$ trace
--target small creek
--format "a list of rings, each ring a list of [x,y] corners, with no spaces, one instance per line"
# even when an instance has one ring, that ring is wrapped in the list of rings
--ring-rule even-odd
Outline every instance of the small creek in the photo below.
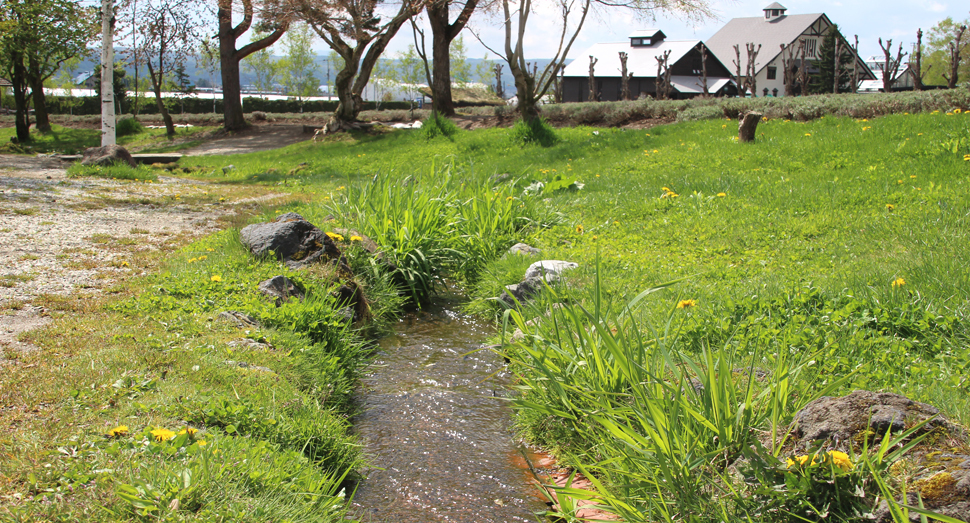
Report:
[[[495,522],[538,521],[534,513],[548,508],[536,495],[528,470],[515,463],[523,463],[517,443],[510,432],[511,409],[505,397],[512,377],[505,371],[502,358],[487,350],[474,352],[492,330],[488,324],[457,312],[461,299],[454,295],[443,295],[433,307],[403,317],[394,335],[381,340],[376,359],[363,380],[358,399],[362,410],[353,423],[375,467],[358,486],[351,512],[365,523]]]

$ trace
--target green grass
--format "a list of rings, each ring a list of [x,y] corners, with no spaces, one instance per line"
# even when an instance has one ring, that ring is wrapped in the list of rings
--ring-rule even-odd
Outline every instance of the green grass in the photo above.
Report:
[[[970,260],[970,117],[962,112],[887,115],[870,121],[834,116],[801,123],[773,117],[760,125],[756,143],[737,144],[733,120],[694,121],[643,131],[579,127],[555,130],[556,140],[532,146],[505,128],[429,137],[424,133],[348,134],[251,155],[184,158],[181,165],[224,192],[260,185],[291,192],[300,200],[254,219],[295,210],[326,230],[347,227],[375,239],[385,253],[377,259],[355,252],[350,264],[385,322],[409,295],[417,304],[427,300],[441,277],[453,276],[465,284],[479,313],[504,316],[494,298],[505,284],[517,282],[530,259],[500,255],[519,240],[543,249],[542,257],[581,264],[533,306],[504,317],[527,335],[504,350],[519,378],[517,427],[522,434],[592,474],[602,501],[627,520],[771,519],[786,510],[806,511],[806,502],[829,503],[833,514],[850,516],[882,489],[897,488],[906,477],[884,478],[889,461],[855,455],[856,471],[842,475],[827,465],[804,470],[803,481],[769,492],[736,480],[731,464],[742,455],[764,488],[787,476],[787,428],[798,408],[815,397],[860,388],[897,392],[937,406],[950,418],[970,422],[967,388]],[[337,507],[338,480],[361,463],[346,432],[347,397],[363,359],[359,341],[337,326],[328,297],[334,275],[319,270],[291,271],[270,260],[251,261],[231,231],[198,242],[104,308],[83,301],[47,304],[51,310],[72,310],[56,327],[28,336],[45,350],[26,359],[42,370],[11,374],[2,394],[24,393],[18,404],[50,406],[58,422],[5,436],[4,446],[26,451],[0,461],[7,490],[51,501],[51,506],[17,501],[24,518],[104,519],[107,513],[126,521],[164,513],[177,496],[191,507],[177,516],[190,519],[246,504],[249,483],[233,475],[228,460],[203,473],[199,464],[252,452],[266,465],[246,472],[271,478],[272,463],[292,462],[303,499],[284,489],[260,490],[252,521],[284,517],[305,521],[313,502]],[[140,443],[154,427],[206,426],[205,437],[232,451],[200,450],[190,438],[128,448],[99,434],[125,422]],[[210,318],[230,307],[256,316],[265,327],[246,335],[269,338],[276,350],[243,352],[225,344],[240,333]],[[275,308],[253,293],[256,281],[283,273],[312,288],[316,298]],[[53,451],[66,442],[84,456],[84,466]],[[227,366],[227,359],[271,368],[275,376]],[[206,478],[197,489],[184,472]],[[854,486],[866,489],[866,502],[855,496]],[[876,100],[890,108],[896,97]],[[96,488],[78,490],[93,478]]]
[[[116,163],[112,165],[104,167],[100,166],[84,166],[79,162],[75,162],[66,171],[67,177],[71,178],[86,177],[90,176],[113,179],[148,181],[158,181],[157,170],[147,165],[139,165],[133,168],[124,163]]]
[[[87,148],[101,146],[101,129],[80,129],[64,127],[54,124],[50,133],[40,133],[31,127],[31,141],[24,144],[14,145],[10,143],[10,138],[15,137],[16,133],[14,127],[0,128],[0,142],[8,153],[25,153],[29,154],[42,153],[80,154]],[[186,141],[177,145],[167,145],[169,141],[163,129],[146,129],[135,134],[117,137],[117,143],[131,150],[136,149],[140,152],[160,153],[177,151],[198,144],[198,140],[188,140],[211,131],[214,127],[194,127],[190,128],[177,128],[175,139]]]

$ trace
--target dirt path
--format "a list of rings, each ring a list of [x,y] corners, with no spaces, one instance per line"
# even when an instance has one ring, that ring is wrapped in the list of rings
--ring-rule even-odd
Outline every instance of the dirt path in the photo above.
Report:
[[[201,145],[180,152],[185,155],[195,156],[208,155],[220,155],[239,154],[260,151],[270,150],[312,139],[312,134],[303,133],[303,125],[255,125],[243,131],[212,139]]]
[[[49,303],[59,297],[86,295],[95,296],[120,279],[144,273],[161,251],[170,251],[194,239],[225,227],[227,217],[260,204],[282,199],[286,196],[259,189],[221,186],[161,176],[158,183],[127,182],[95,178],[71,179],[66,177],[63,163],[52,158],[0,155],[0,366],[4,363],[6,350],[27,351],[35,347],[17,340],[22,332],[38,328],[50,321]]]

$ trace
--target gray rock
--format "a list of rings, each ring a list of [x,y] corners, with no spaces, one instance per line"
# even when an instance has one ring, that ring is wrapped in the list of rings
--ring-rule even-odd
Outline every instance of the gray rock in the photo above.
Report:
[[[557,260],[542,260],[531,264],[525,273],[524,280],[528,280],[546,275],[546,281],[550,282],[558,281],[558,277],[565,271],[579,267],[577,263]],[[553,277],[551,280],[549,276]]]
[[[255,257],[268,256],[271,252],[289,267],[299,268],[320,260],[328,261],[334,260],[346,266],[339,250],[331,238],[300,215],[291,212],[278,216],[274,221],[249,225],[240,231],[240,239]]]
[[[889,393],[878,393],[860,390],[843,397],[822,397],[808,404],[795,415],[795,435],[798,440],[795,445],[804,448],[816,441],[823,440],[832,441],[837,447],[846,447],[856,435],[870,427],[878,436],[886,433],[887,429],[897,432],[928,419],[933,418],[925,427],[927,431],[935,428],[958,429],[939,415],[938,409],[930,405],[913,401],[901,395]]]
[[[222,169],[222,170],[224,174],[227,174],[235,168],[234,165],[230,164],[231,165],[225,166]]]
[[[518,254],[531,256],[538,255],[541,251],[524,243],[517,243],[511,247],[508,251],[509,254]]]
[[[118,145],[109,145],[105,146],[85,149],[82,157],[81,164],[85,166],[109,166],[116,163],[126,163],[133,168],[137,165],[133,157],[125,148]]]
[[[240,361],[226,360],[226,365],[234,366],[245,369],[258,372],[264,372],[276,375],[274,371],[268,367],[252,365],[247,362]]]
[[[248,338],[244,338],[242,339],[230,341],[227,345],[235,348],[255,350],[270,350],[274,347],[269,343]]]
[[[303,288],[286,276],[279,275],[270,279],[260,282],[258,286],[259,291],[268,297],[273,298],[277,307],[288,301],[292,297],[296,297],[299,301],[303,301],[305,297],[305,292]]]
[[[216,316],[216,320],[229,322],[234,324],[239,328],[245,328],[249,327],[253,328],[260,327],[256,319],[249,315],[238,311],[223,311]]]
[[[544,286],[542,278],[537,277],[524,280],[520,283],[505,286],[505,289],[498,299],[510,306],[514,306],[518,303],[523,303],[529,300],[540,292]]]

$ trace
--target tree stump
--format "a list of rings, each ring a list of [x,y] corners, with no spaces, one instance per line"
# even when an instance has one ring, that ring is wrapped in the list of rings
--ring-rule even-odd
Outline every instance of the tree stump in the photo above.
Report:
[[[740,119],[739,123],[738,138],[739,142],[754,142],[757,127],[763,116],[762,113],[751,111],[744,114]]]

